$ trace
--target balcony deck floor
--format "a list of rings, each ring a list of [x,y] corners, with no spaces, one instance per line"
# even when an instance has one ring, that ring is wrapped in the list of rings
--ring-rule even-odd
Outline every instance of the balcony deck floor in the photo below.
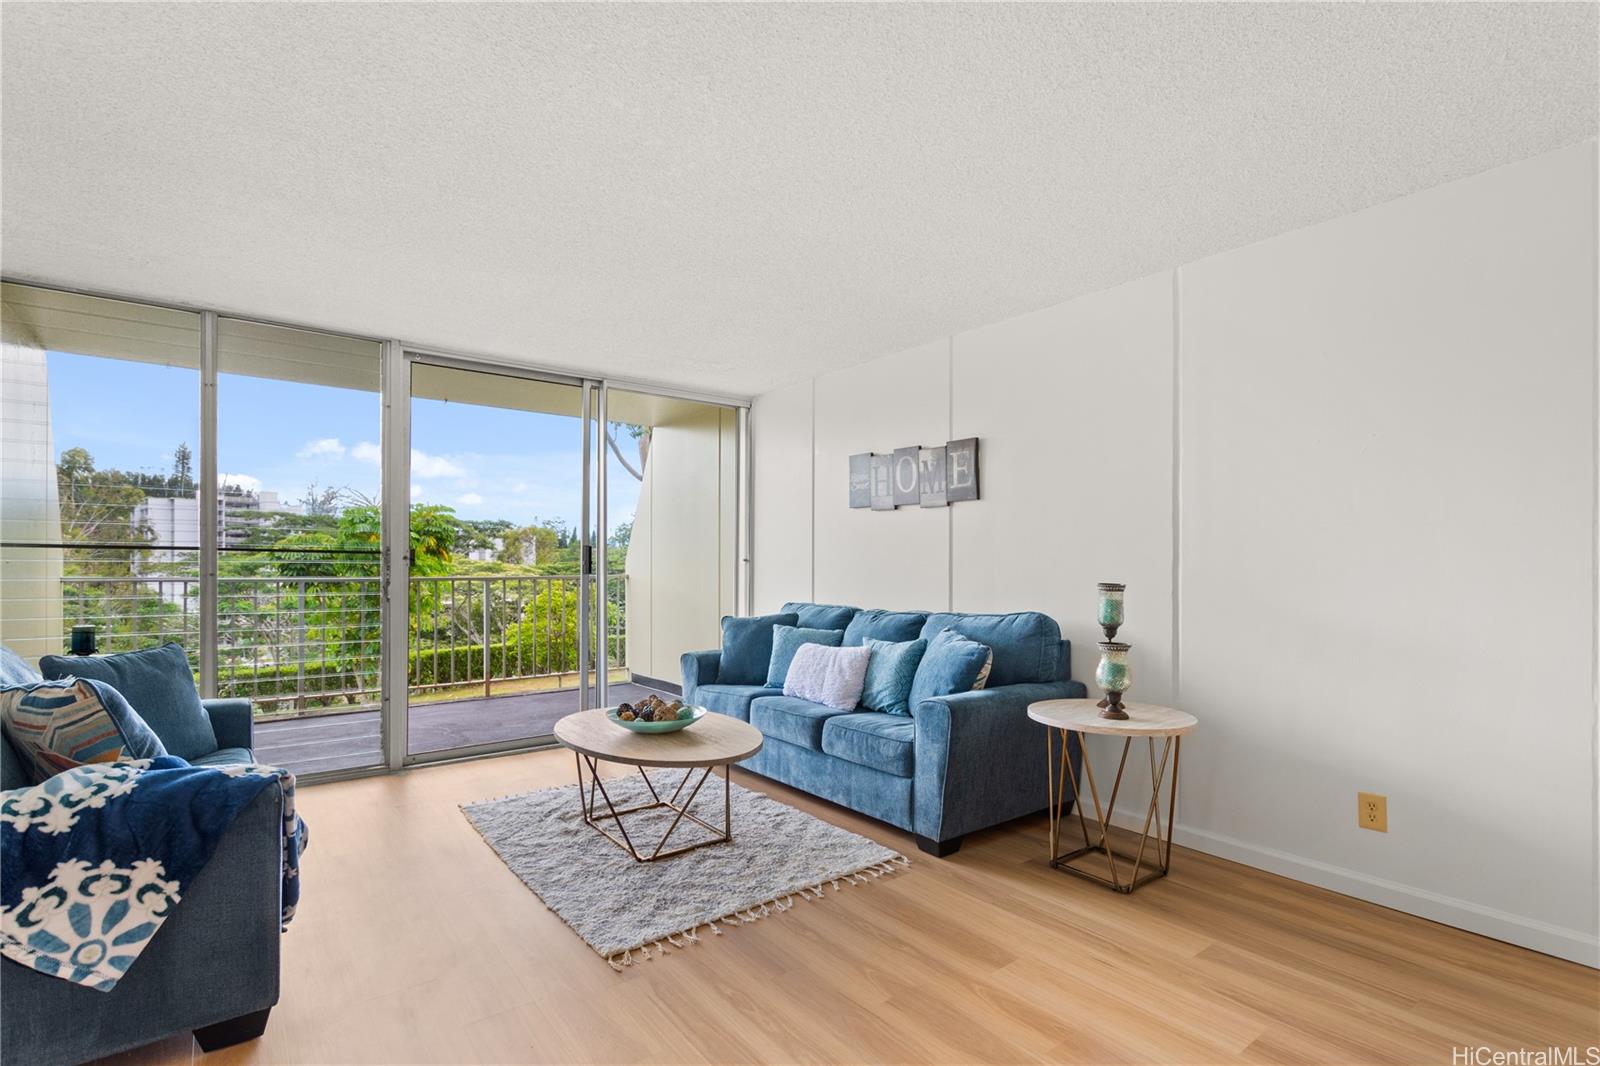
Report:
[[[579,709],[577,689],[557,690],[414,704],[410,708],[409,749],[414,753],[434,752],[471,745],[548,736],[558,719]],[[298,774],[369,767],[381,763],[381,736],[378,710],[255,723],[255,757],[261,762],[285,767]],[[607,691],[614,702],[637,700],[654,691],[668,699],[672,694],[631,683],[612,683]]]

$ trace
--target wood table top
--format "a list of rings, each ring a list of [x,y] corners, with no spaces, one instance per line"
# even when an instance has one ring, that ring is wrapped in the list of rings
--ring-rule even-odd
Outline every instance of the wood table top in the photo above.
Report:
[[[1199,724],[1193,715],[1173,708],[1147,704],[1126,702],[1121,705],[1129,717],[1125,720],[1101,718],[1097,699],[1060,699],[1035,702],[1028,706],[1028,717],[1049,726],[1084,733],[1124,736],[1144,736],[1155,737],[1180,736],[1192,732]]]
[[[715,712],[708,712],[692,725],[674,732],[650,734],[633,732],[609,720],[603,708],[567,715],[555,724],[554,735],[561,744],[577,752],[606,761],[639,766],[666,767],[704,767],[741,761],[757,753],[763,745],[762,733],[747,723]]]

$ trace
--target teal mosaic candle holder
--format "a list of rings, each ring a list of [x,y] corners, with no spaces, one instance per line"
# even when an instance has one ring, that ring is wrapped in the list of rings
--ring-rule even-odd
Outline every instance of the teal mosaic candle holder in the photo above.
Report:
[[[1096,681],[1107,695],[1100,717],[1125,721],[1129,716],[1121,707],[1123,694],[1131,685],[1131,672],[1128,662],[1127,654],[1131,645],[1110,640],[1099,642],[1101,656],[1096,672]]]
[[[1125,585],[1118,583],[1098,583],[1098,599],[1097,621],[1104,631],[1107,640],[1114,640],[1124,617],[1124,605]]]

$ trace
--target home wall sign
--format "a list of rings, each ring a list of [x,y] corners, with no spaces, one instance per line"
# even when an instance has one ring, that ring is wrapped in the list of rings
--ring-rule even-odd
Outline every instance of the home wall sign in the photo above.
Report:
[[[897,448],[890,454],[860,453],[849,457],[849,506],[855,509],[892,510],[902,506],[943,507],[950,503],[979,499],[978,458],[978,438],[964,438],[939,446]]]

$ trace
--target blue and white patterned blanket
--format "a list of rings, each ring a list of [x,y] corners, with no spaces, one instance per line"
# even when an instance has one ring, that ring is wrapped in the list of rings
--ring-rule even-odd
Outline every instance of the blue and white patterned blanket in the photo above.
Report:
[[[267,786],[280,781],[284,792],[282,922],[292,919],[299,894],[299,854],[305,843],[305,827],[294,812],[294,777],[282,768],[254,765],[195,767],[175,756],[76,767],[33,787],[0,792],[0,954],[47,974],[103,991],[111,991],[179,902],[186,887],[209,860],[234,820]]]

